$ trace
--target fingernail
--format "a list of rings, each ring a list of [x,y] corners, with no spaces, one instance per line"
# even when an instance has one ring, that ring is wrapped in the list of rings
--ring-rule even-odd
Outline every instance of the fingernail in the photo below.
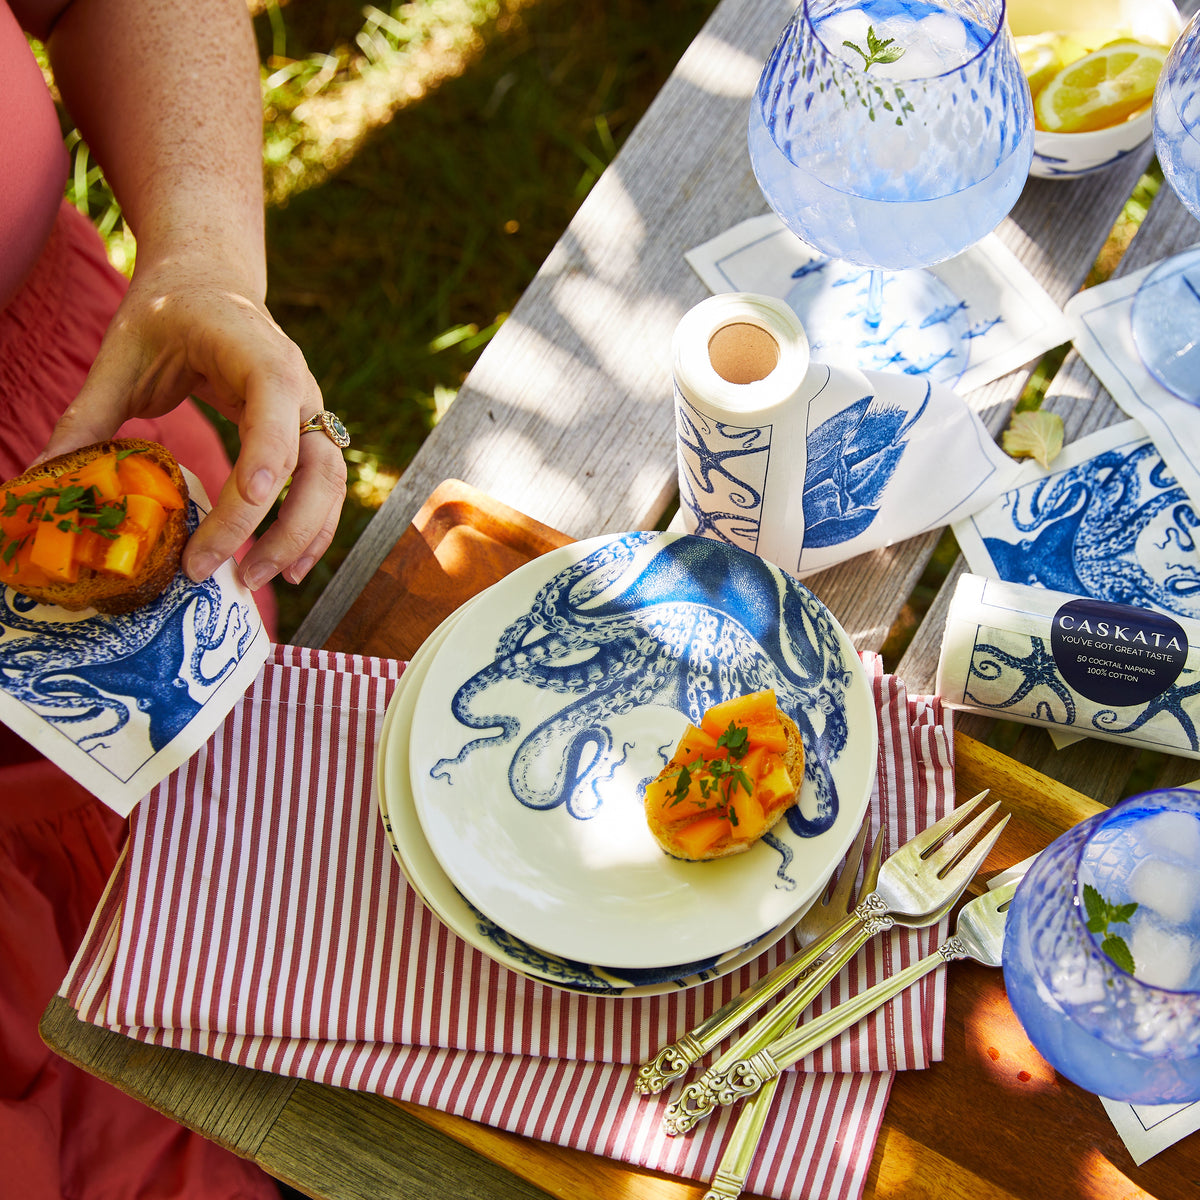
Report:
[[[263,504],[273,499],[275,492],[275,482],[273,474],[268,470],[264,468],[255,472],[250,479],[248,487],[248,499],[255,504]]]
[[[311,569],[315,562],[315,558],[308,556],[297,561],[289,570],[284,573],[289,582],[293,584],[299,584]]]
[[[191,557],[185,567],[188,577],[194,582],[201,582],[210,577],[220,564],[220,560],[216,555],[202,552]]]
[[[245,585],[252,591],[256,590],[265,584],[276,573],[271,567],[265,564],[255,564],[246,570],[243,577]]]

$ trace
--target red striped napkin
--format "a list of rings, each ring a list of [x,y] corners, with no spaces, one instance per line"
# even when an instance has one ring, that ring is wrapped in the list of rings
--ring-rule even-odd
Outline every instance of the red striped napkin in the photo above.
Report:
[[[84,1018],[149,1042],[180,1047],[259,1068],[416,1101],[518,1132],[692,1178],[711,1176],[735,1114],[721,1112],[688,1137],[666,1138],[659,1127],[668,1096],[638,1099],[631,1088],[636,1065],[772,966],[790,948],[782,944],[730,976],[678,994],[626,999],[569,994],[516,976],[452,934],[417,901],[389,853],[370,778],[379,726],[403,664],[281,646],[212,741],[136,809],[125,854],[62,991]],[[749,1189],[785,1200],[803,1195],[857,1198],[865,1180],[894,1069],[925,1066],[941,1057],[945,973],[938,972],[786,1075]],[[880,771],[873,809],[888,816],[890,849],[945,812],[952,802],[951,716],[935,700],[911,699],[874,657],[867,659],[880,721]],[[870,943],[819,1003],[821,1009],[928,952],[936,931],[899,931]]]

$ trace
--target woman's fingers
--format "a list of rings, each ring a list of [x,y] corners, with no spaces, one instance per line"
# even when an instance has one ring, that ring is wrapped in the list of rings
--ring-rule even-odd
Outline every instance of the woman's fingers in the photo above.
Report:
[[[321,434],[304,434],[299,462],[276,519],[247,554],[241,565],[241,576],[249,588],[255,589],[279,573],[293,583],[299,582],[328,547],[336,530],[346,492],[346,465],[339,448]]]

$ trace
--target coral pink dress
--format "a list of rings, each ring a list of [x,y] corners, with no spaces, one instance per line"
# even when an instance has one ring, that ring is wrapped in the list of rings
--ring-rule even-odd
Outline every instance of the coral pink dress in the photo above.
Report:
[[[38,1036],[37,1023],[68,969],[123,843],[126,823],[0,725],[0,1180],[0,1193],[26,1200],[258,1200],[279,1196],[275,1183],[258,1168],[168,1120],[49,1052]],[[88,220],[61,201],[67,166],[55,109],[13,10],[39,35],[52,15],[29,0],[0,1],[0,383],[0,480],[19,473],[43,447],[59,414],[77,393],[127,284],[107,263],[102,243]],[[229,471],[228,462],[214,428],[189,404],[156,421],[131,421],[121,433],[158,440],[170,447],[215,496]]]

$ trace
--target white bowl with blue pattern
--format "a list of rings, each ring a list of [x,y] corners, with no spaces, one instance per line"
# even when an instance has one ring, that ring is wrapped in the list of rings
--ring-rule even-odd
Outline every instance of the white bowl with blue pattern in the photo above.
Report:
[[[1112,30],[1114,38],[1127,35],[1141,41],[1169,46],[1182,30],[1183,22],[1173,0],[1007,0],[1008,25],[1016,37],[1051,32],[1088,34],[1097,30]],[[1037,178],[1069,180],[1102,171],[1116,164],[1148,141],[1153,131],[1150,105],[1118,126],[1077,133],[1059,133],[1035,129],[1034,151],[1030,175]]]

